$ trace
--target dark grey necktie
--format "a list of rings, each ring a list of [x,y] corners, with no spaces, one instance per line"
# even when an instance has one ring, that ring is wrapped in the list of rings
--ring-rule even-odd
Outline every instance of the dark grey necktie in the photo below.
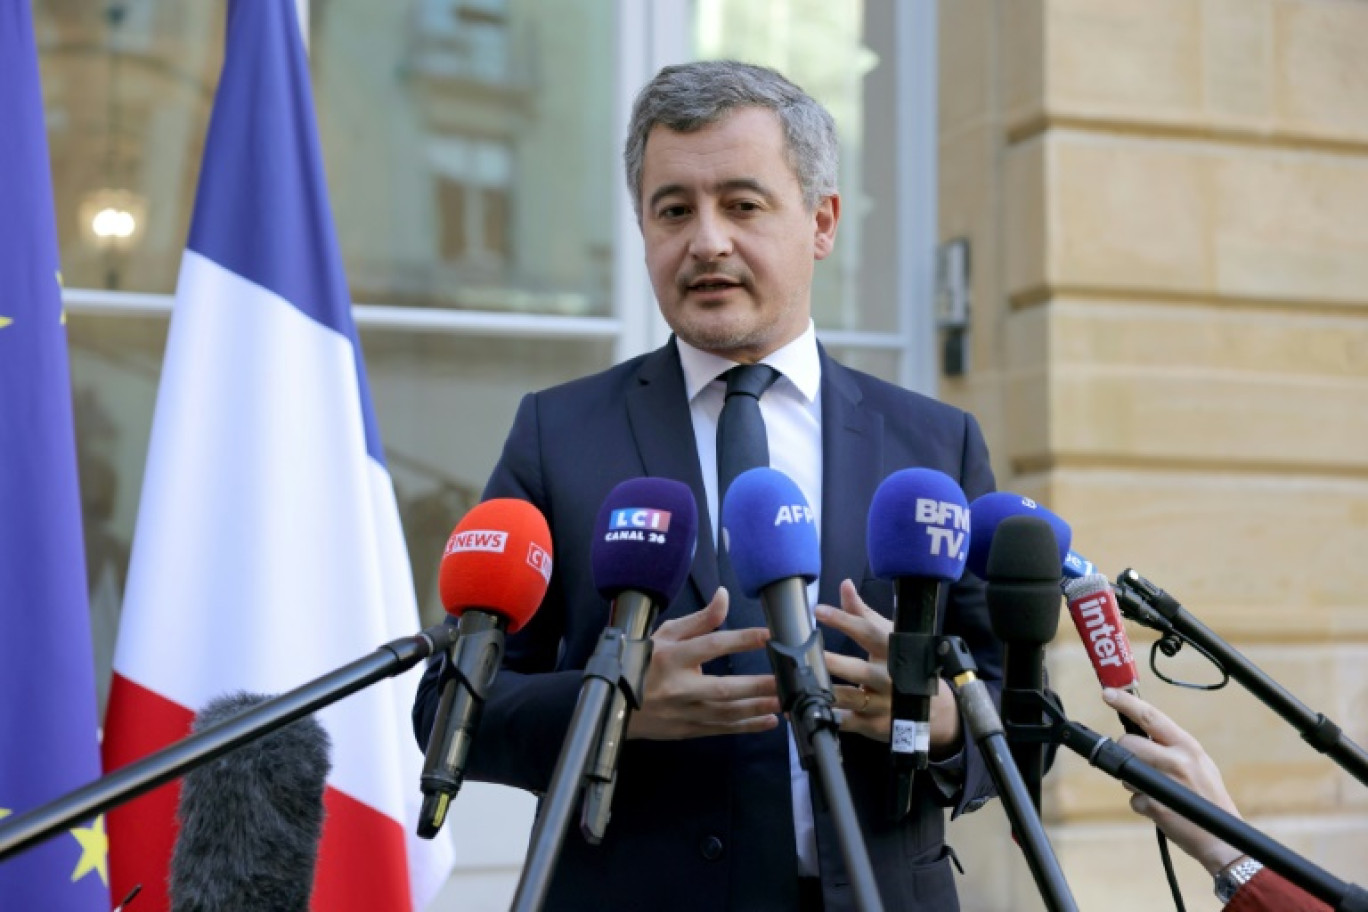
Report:
[[[723,374],[727,384],[723,409],[719,418],[717,436],[718,494],[719,515],[726,492],[735,478],[748,469],[769,465],[769,454],[765,427],[758,399],[780,376],[778,371],[765,364],[737,365]]]
[[[768,365],[752,364],[734,367],[724,374],[727,385],[725,402],[718,423],[717,442],[718,486],[718,566],[720,580],[731,596],[729,614],[725,625],[730,628],[765,627],[765,620],[759,600],[744,596],[733,572],[723,544],[720,518],[726,493],[734,479],[746,470],[769,465],[769,453],[765,426],[758,399],[781,375]],[[732,656],[732,669],[739,673],[765,673],[769,671],[768,661],[763,652]]]

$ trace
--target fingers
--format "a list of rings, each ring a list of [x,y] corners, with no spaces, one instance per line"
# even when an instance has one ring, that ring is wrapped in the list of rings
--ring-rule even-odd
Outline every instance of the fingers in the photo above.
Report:
[[[771,730],[777,727],[779,723],[779,718],[777,714],[769,714],[737,721],[727,722],[713,721],[694,723],[689,736],[698,737],[717,735],[728,735],[757,733]]]
[[[1103,691],[1104,701],[1140,726],[1152,740],[1164,745],[1178,746],[1190,749],[1196,746],[1196,741],[1184,730],[1154,706],[1136,696],[1125,691],[1106,687]]]
[[[859,596],[853,583],[848,579],[843,581],[840,588],[841,606],[839,610],[827,605],[816,605],[815,614],[818,621],[847,635],[873,658],[880,661],[886,658],[888,638],[892,628],[892,622],[867,606]]]
[[[781,710],[780,703],[776,695],[708,704],[704,708],[710,715],[710,722],[729,724],[744,723],[768,716],[776,719]]]
[[[694,684],[696,689],[689,697],[700,702],[717,703],[774,697],[777,693],[777,684],[773,675],[739,675],[715,676],[703,675]],[[778,712],[776,699],[775,710],[765,710]]]
[[[835,699],[835,708],[855,714],[867,714],[875,711],[874,698],[874,691],[854,686],[837,685],[832,688]]]
[[[669,620],[662,623],[653,635],[653,639],[679,641],[696,638],[717,629],[725,621],[729,606],[729,597],[725,587],[719,587],[712,600],[705,608],[684,617]]]
[[[833,676],[849,683],[885,694],[891,692],[891,683],[885,666],[854,657],[828,651],[824,655],[828,669]]]
[[[682,666],[700,666],[716,658],[764,648],[769,639],[769,631],[763,628],[748,628],[739,630],[724,630],[705,633],[684,641],[678,642],[672,654],[672,661]]]

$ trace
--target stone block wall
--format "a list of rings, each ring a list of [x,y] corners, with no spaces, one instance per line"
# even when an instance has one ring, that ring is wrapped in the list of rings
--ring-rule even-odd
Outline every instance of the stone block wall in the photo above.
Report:
[[[1310,706],[1338,721],[1359,744],[1368,744],[1368,3],[1351,0],[947,0],[941,9],[941,236],[971,239],[973,306],[971,374],[943,382],[941,395],[981,417],[1002,487],[1035,496],[1072,522],[1076,546],[1110,576],[1131,565],[1160,584]],[[1302,743],[1294,731],[1236,685],[1211,695],[1169,687],[1144,668],[1143,692],[1203,740],[1247,818],[1347,880],[1368,882],[1368,790]],[[1122,788],[1070,756],[1047,779],[1046,809],[1051,833],[1081,907],[1145,910],[1170,906],[1151,828],[1129,812]],[[968,909],[1042,908],[1000,818],[955,823],[951,839],[972,868],[963,888]],[[1065,621],[1049,662],[1072,716],[1114,733],[1072,629]],[[1181,868],[1189,909],[1218,909],[1205,873],[1190,861]],[[1206,681],[1203,665],[1184,655],[1175,668]],[[1150,637],[1130,627],[1138,652],[1147,654]]]

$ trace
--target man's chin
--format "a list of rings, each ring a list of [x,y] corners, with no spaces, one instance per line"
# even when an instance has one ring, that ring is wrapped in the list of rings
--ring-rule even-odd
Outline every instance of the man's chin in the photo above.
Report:
[[[676,335],[694,347],[715,354],[725,356],[741,351],[747,351],[758,347],[764,339],[764,332],[754,327],[736,327],[721,325],[689,325],[675,328]]]

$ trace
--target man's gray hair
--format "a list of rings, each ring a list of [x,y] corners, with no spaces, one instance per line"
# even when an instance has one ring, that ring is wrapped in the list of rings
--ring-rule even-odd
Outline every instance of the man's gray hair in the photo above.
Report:
[[[641,219],[643,164],[648,135],[657,124],[677,132],[690,133],[716,122],[736,109],[755,106],[776,112],[785,136],[786,156],[797,177],[807,209],[814,211],[823,198],[837,193],[839,154],[835,122],[825,108],[774,69],[733,61],[702,61],[665,67],[639,93],[634,103],[624,154],[626,177],[636,215]]]

